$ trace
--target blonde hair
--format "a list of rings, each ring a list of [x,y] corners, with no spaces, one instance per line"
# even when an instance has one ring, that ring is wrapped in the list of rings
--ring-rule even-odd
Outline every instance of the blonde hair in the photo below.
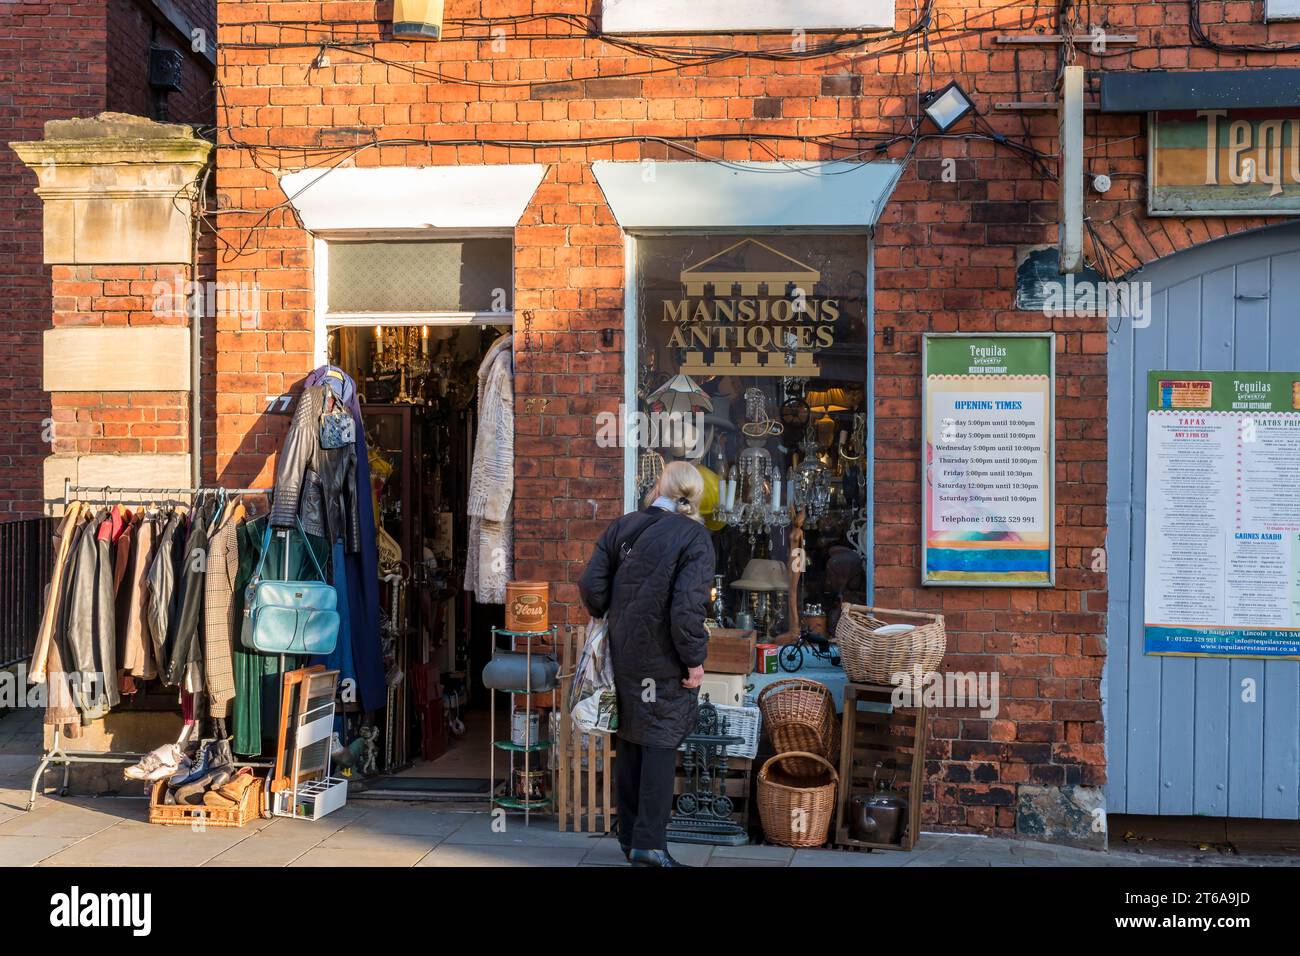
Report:
[[[674,501],[678,513],[684,514],[699,522],[704,521],[699,511],[704,488],[703,480],[695,466],[684,461],[675,461],[666,466],[655,484],[649,491],[644,500],[644,505],[649,507],[658,497],[667,497]]]

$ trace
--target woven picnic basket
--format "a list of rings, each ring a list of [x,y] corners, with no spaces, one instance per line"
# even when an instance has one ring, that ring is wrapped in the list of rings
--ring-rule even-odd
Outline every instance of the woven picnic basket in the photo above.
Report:
[[[839,761],[839,725],[831,692],[823,683],[806,679],[792,678],[775,682],[762,689],[757,700],[763,722],[776,754],[807,753],[833,761]],[[794,756],[782,766],[786,773],[796,776],[816,776],[822,772],[821,761]]]
[[[770,843],[793,847],[814,847],[824,845],[827,840],[834,810],[838,775],[833,765],[818,754],[805,752],[793,752],[774,756],[764,763],[758,774],[757,797],[760,820],[766,840]],[[791,775],[784,766],[797,761],[812,763],[819,767],[816,776]]]
[[[894,675],[932,672],[938,668],[946,650],[946,634],[943,616],[868,606],[844,604],[835,633],[842,665],[848,680],[854,683],[888,685],[894,683]],[[881,636],[877,634],[880,628],[893,623],[913,624],[913,628],[905,633]]]

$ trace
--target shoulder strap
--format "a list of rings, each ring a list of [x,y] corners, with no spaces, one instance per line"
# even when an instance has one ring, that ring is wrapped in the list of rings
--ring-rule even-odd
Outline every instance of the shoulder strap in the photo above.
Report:
[[[322,582],[326,581],[324,571],[314,552],[311,542],[308,538],[299,518],[295,515],[295,526],[303,541],[303,546],[310,560]],[[272,525],[268,516],[262,542],[261,553],[253,575],[253,580],[261,580],[264,566],[266,562],[273,531]],[[283,546],[288,547],[288,538],[287,533]]]
[[[618,562],[615,568],[629,555],[635,543],[647,529],[669,513],[657,508],[654,513],[645,521],[628,537],[619,544],[617,554]]]

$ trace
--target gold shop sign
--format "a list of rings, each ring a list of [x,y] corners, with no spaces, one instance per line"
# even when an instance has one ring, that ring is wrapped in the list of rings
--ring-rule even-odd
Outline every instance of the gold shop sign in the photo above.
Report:
[[[1300,108],[1251,108],[1247,109],[1208,109],[1151,113],[1149,211],[1154,215],[1294,215],[1300,212]]]
[[[688,375],[817,376],[821,373],[813,352],[832,346],[841,309],[839,299],[816,297],[813,292],[821,280],[820,271],[758,240],[746,238],[680,272],[682,297],[662,300],[662,321],[673,325],[667,345],[686,351],[680,372]]]

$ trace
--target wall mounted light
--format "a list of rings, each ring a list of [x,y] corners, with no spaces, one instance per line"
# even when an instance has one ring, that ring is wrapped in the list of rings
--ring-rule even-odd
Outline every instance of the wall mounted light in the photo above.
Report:
[[[922,95],[921,104],[924,111],[940,132],[946,132],[961,119],[974,110],[974,106],[968,95],[956,81],[952,81],[938,90]]]
[[[444,0],[394,0],[393,19],[393,37],[408,40],[437,40],[441,39],[444,9]]]

